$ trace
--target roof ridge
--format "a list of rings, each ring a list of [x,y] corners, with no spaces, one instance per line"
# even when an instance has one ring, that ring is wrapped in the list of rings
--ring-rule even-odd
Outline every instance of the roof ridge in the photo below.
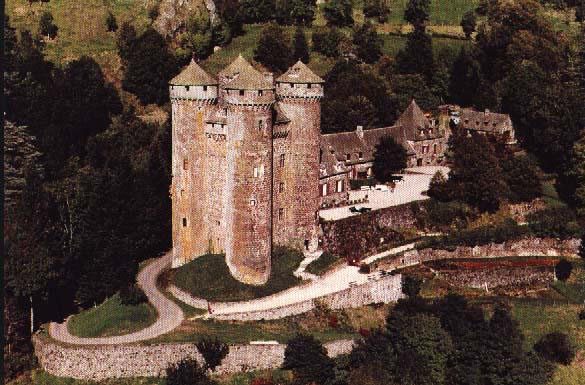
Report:
[[[217,80],[211,76],[192,58],[190,62],[179,74],[169,81],[169,84],[174,85],[213,85],[218,84]]]

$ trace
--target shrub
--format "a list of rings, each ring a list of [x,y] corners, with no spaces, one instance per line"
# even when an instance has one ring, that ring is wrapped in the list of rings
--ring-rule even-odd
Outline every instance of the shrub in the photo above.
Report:
[[[324,384],[333,378],[334,374],[334,362],[327,354],[326,350],[320,342],[310,335],[303,334],[299,334],[287,342],[282,369],[288,370],[292,370],[295,379],[295,383],[300,385],[309,384],[315,384],[319,385]]]
[[[217,337],[213,338],[204,338],[200,340],[195,344],[198,350],[205,359],[205,369],[209,369],[213,371],[216,367],[220,365],[222,360],[226,357],[229,351],[229,347],[225,344],[220,341]]]
[[[143,290],[135,283],[124,286],[120,291],[120,300],[122,304],[131,306],[136,305],[147,302],[148,299]]]
[[[452,196],[450,186],[448,185],[446,176],[439,170],[434,174],[431,180],[429,185],[429,189],[427,193],[429,197],[433,198],[439,201],[446,202],[452,200]]]
[[[184,359],[175,364],[170,365],[166,370],[166,385],[216,385],[216,382],[208,378],[204,369],[200,366],[196,360],[187,358],[189,359]]]
[[[558,280],[565,282],[570,276],[573,268],[573,267],[572,263],[564,259],[561,259],[557,264],[555,267],[555,274]]]
[[[468,221],[468,219],[473,219],[475,216],[470,207],[463,203],[458,201],[448,202],[441,202],[434,200],[429,200],[426,206],[426,224],[432,228],[439,230],[443,230],[453,225],[457,227],[463,227]]]
[[[537,211],[526,216],[526,220],[530,223],[530,228],[536,237],[547,237],[565,239],[579,236],[581,231],[576,219],[575,213],[571,209],[564,207],[566,208],[550,208]]]
[[[534,345],[534,349],[540,356],[549,361],[567,365],[571,363],[575,356],[575,351],[568,336],[563,333],[551,333],[544,336]]]
[[[422,284],[422,280],[416,277],[408,275],[402,275],[402,292],[410,298],[417,297],[421,290]]]
[[[359,268],[359,272],[365,274],[369,274],[371,270],[370,266],[368,264],[364,263],[362,263]]]
[[[274,385],[274,380],[273,382],[272,378],[266,378],[260,377],[258,378],[254,378],[251,383],[250,385]]]

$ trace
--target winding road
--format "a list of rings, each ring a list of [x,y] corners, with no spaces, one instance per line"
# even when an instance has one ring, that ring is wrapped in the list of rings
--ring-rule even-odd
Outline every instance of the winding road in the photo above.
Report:
[[[124,335],[108,337],[84,338],[70,334],[67,327],[67,323],[70,317],[61,324],[51,323],[49,327],[49,333],[52,338],[58,341],[70,344],[83,345],[98,345],[131,343],[154,338],[158,336],[169,332],[179,326],[184,319],[184,315],[181,309],[176,303],[169,299],[159,291],[156,285],[156,281],[158,276],[165,268],[170,267],[173,254],[169,252],[163,256],[154,260],[142,269],[137,276],[137,283],[144,291],[149,301],[155,308],[158,314],[158,317],[155,323],[146,328],[136,332]]]

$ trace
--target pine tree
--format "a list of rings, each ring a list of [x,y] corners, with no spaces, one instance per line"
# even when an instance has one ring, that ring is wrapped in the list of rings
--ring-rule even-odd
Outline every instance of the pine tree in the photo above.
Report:
[[[309,50],[305,34],[302,27],[297,27],[295,31],[294,40],[294,50],[292,60],[294,63],[297,60],[299,60],[306,64],[308,64],[310,60]]]
[[[468,39],[471,38],[471,34],[475,31],[476,27],[476,21],[477,23],[475,12],[471,11],[467,11],[469,12],[465,13],[461,21],[461,25],[463,30],[465,34]]]
[[[323,385],[329,382],[333,378],[334,372],[334,363],[332,359],[328,357],[326,350],[320,342],[310,335],[299,334],[287,342],[282,368],[286,370],[292,370],[295,378],[295,383],[302,385],[311,384]]]

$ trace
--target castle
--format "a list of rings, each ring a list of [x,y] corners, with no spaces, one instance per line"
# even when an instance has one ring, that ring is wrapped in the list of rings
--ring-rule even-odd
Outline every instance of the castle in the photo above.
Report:
[[[273,74],[258,71],[240,55],[214,79],[193,61],[178,75],[170,81],[170,95],[172,107],[172,184],[170,189],[172,202],[173,267],[178,267],[206,253],[225,253],[226,262],[232,275],[244,283],[260,285],[270,277],[272,245],[280,244],[314,252],[319,246],[319,209],[332,203],[339,204],[347,200],[350,180],[370,176],[376,146],[382,137],[391,136],[407,150],[408,167],[441,164],[447,147],[450,117],[444,114],[437,120],[423,113],[414,99],[393,126],[366,130],[358,126],[355,131],[321,135],[321,101],[324,95],[324,81],[299,60],[281,76],[273,80]]]

